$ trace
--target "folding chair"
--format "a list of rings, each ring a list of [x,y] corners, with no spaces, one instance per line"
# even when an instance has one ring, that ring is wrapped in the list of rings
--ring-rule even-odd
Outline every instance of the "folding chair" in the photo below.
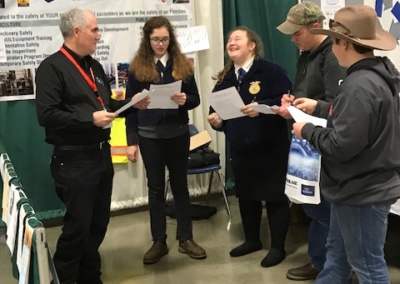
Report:
[[[215,174],[217,175],[223,187],[222,192],[227,212],[230,218],[232,216],[228,200],[226,194],[225,182],[223,178],[221,176],[220,169],[222,168],[220,164],[211,164],[213,165],[209,165],[202,167],[196,168],[192,168],[187,170],[187,175],[193,175],[206,174],[210,173],[210,177],[207,194],[209,196],[211,192],[211,188],[213,180]],[[190,124],[189,127],[189,131],[191,136],[192,136],[198,133],[198,131],[196,127],[192,124]],[[165,196],[166,198],[167,194],[169,187],[169,174],[166,181],[165,190]]]

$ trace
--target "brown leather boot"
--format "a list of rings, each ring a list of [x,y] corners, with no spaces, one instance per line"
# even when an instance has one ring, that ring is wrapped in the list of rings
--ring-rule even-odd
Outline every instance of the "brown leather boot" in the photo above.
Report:
[[[310,263],[306,264],[306,265],[296,268],[289,269],[287,272],[286,277],[291,280],[305,280],[316,279],[320,271],[314,266]]]
[[[207,256],[205,250],[196,243],[191,239],[188,240],[179,242],[179,246],[178,251],[181,253],[185,253],[194,259],[205,259]]]
[[[168,248],[165,242],[159,241],[154,241],[152,247],[148,250],[144,256],[143,261],[144,264],[153,264],[157,262],[164,256],[169,252]]]

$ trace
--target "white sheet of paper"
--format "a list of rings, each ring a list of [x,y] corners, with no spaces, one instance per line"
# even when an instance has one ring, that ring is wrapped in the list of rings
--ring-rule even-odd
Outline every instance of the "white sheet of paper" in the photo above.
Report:
[[[12,182],[8,189],[7,198],[5,208],[3,206],[3,208],[5,212],[3,219],[4,223],[6,223],[8,228],[9,223],[10,223],[14,209],[13,207],[14,203],[14,194],[17,189],[13,183]],[[8,229],[7,232],[5,233],[8,233]]]
[[[132,98],[132,100],[126,104],[116,111],[114,112],[118,114],[124,111],[138,102],[142,100],[150,94],[150,92],[146,89],[145,89],[137,96]]]
[[[20,209],[19,212],[19,217],[18,224],[19,222],[18,229],[17,249],[16,263],[19,271],[21,271],[22,265],[22,251],[24,242],[25,228],[26,221],[25,217],[31,213],[26,211],[25,209],[26,209],[25,204],[23,204]]]
[[[7,224],[7,240],[6,242],[10,250],[12,256],[14,251],[15,241],[17,235],[18,215],[18,202],[19,202],[21,198],[26,198],[26,196],[23,191],[17,190],[13,184],[11,186],[12,199],[12,204],[10,204],[11,208],[7,208],[12,212],[10,212],[11,216],[8,223]]]
[[[107,129],[112,127],[112,122],[103,127],[103,129]]]
[[[222,119],[226,120],[245,116],[245,114],[240,110],[245,106],[240,96],[235,87],[231,87],[220,91],[214,92],[209,95],[209,102],[216,112]]]
[[[29,221],[29,216],[26,221],[22,251],[21,259],[21,263],[19,277],[19,284],[28,284],[29,282],[29,276],[31,253],[32,243],[32,239],[34,232],[34,228],[30,226]]]
[[[8,196],[10,188],[9,182],[11,179],[10,173],[6,163],[4,163],[3,168],[4,166],[2,178],[3,180],[3,188],[2,207],[2,216],[1,214],[2,220],[5,220],[6,216],[7,204],[8,200]]]
[[[289,111],[293,119],[297,122],[304,122],[311,123],[317,126],[320,126],[325,128],[327,124],[327,120],[322,118],[320,118],[313,116],[307,114],[297,108],[293,106],[289,106],[291,107],[288,107],[288,111]]]
[[[398,201],[391,206],[390,212],[392,213],[400,216],[400,198]]]
[[[189,53],[209,49],[210,47],[208,36],[207,29],[205,25],[200,25],[202,26],[197,26],[177,29],[177,39],[180,44],[183,53]]]
[[[262,104],[258,104],[260,105],[255,105],[251,106],[252,109],[261,113],[268,114],[277,114],[272,110],[275,109],[279,109],[279,106],[273,105],[275,106],[270,106]]]
[[[182,81],[181,80],[171,83],[158,85],[150,84],[151,102],[147,108],[148,109],[176,109],[180,106],[172,100],[171,101],[171,96],[177,93],[181,92]]]

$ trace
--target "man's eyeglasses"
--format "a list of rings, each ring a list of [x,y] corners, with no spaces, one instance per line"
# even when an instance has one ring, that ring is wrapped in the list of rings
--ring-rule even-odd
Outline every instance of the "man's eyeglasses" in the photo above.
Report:
[[[169,37],[160,38],[156,37],[152,37],[154,38],[150,38],[151,41],[156,44],[162,43],[165,44],[163,43],[168,43],[170,39]]]
[[[345,26],[339,22],[335,21],[332,19],[330,19],[329,22],[329,28],[336,32],[343,33],[341,34],[347,35],[351,37],[354,37],[351,34],[351,30],[349,29]],[[340,27],[346,31],[344,32],[340,31],[335,29],[335,27]]]

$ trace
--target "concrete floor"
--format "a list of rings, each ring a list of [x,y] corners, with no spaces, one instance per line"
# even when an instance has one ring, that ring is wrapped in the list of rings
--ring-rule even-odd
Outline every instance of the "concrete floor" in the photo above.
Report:
[[[210,201],[210,205],[218,207],[218,213],[207,220],[193,221],[194,233],[194,239],[207,250],[208,257],[204,260],[193,260],[186,255],[178,252],[178,244],[175,240],[176,220],[168,217],[168,245],[171,252],[155,265],[143,265],[142,260],[144,254],[152,244],[150,235],[148,211],[141,211],[124,215],[112,217],[110,223],[106,238],[100,251],[102,257],[103,283],[108,284],[129,284],[138,283],[142,284],[197,283],[231,283],[235,284],[246,283],[313,283],[313,281],[298,281],[294,282],[286,279],[286,271],[290,268],[308,263],[307,248],[307,222],[300,222],[300,218],[294,217],[287,236],[286,249],[288,256],[280,265],[270,268],[262,268],[259,263],[267,253],[269,234],[266,222],[266,215],[263,219],[262,230],[264,249],[260,251],[238,258],[230,258],[229,251],[244,240],[237,203],[233,196],[229,196],[233,217],[229,219],[223,203],[223,199],[218,197]],[[386,248],[388,264],[392,283],[400,283],[400,217],[391,217]],[[12,284],[17,282],[11,275],[11,263],[8,249],[4,243],[4,230],[0,235],[0,284]],[[46,234],[51,251],[54,252],[56,243],[61,227],[46,228]]]

